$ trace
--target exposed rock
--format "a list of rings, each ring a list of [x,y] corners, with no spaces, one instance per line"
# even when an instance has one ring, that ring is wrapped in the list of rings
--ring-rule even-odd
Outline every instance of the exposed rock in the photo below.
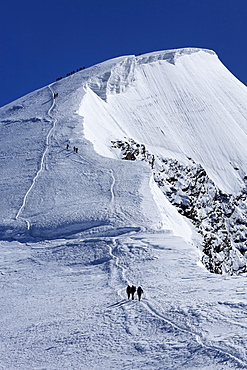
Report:
[[[120,140],[112,142],[112,147],[121,149],[121,155],[122,159],[135,159],[147,162],[150,166],[153,172],[154,180],[171,203],[177,208],[180,213],[191,221],[203,238],[203,242],[201,247],[202,255],[202,262],[209,271],[215,273],[220,274],[227,273],[231,275],[236,274],[245,274],[247,270],[247,210],[246,189],[236,196],[224,193],[214,184],[200,164],[195,163],[191,158],[188,166],[184,165],[173,159],[157,157],[147,151],[143,144],[136,143],[133,139],[122,141]]]

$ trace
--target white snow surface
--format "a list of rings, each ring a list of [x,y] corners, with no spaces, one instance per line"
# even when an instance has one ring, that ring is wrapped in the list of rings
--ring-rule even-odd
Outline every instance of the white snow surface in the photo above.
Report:
[[[243,179],[246,174],[246,160],[247,110],[246,106],[247,90],[221,63],[214,52],[201,49],[179,49],[138,56],[119,57],[79,72],[28,95],[0,109],[1,136],[0,162],[2,173],[0,181],[1,199],[0,229],[4,237],[30,235],[50,238],[73,233],[93,227],[135,227],[159,229],[162,217],[150,191],[151,171],[144,163],[119,160],[119,154],[111,146],[111,140],[122,140],[126,137],[146,145],[147,149],[155,155],[177,159],[185,163],[191,158],[202,166],[218,187],[225,192],[235,194],[244,187]],[[58,93],[58,98],[53,100],[53,93]],[[78,147],[78,154],[73,151],[73,146]],[[66,151],[67,142],[70,146]]]
[[[79,72],[32,93],[0,109],[0,191],[0,279],[1,285],[0,308],[0,369],[211,369],[230,369],[247,368],[246,338],[247,326],[246,277],[233,277],[210,274],[199,263],[199,252],[191,242],[201,240],[193,228],[169,202],[153,180],[151,170],[145,162],[121,160],[118,149],[113,149],[110,141],[132,139],[145,146],[154,155],[176,159],[186,164],[190,158],[200,164],[218,187],[229,194],[236,194],[245,187],[247,126],[247,89],[222,64],[215,53],[210,50],[187,48],[116,58]],[[142,285],[144,292],[143,300],[127,300],[125,291],[127,284]]]
[[[197,264],[198,256],[196,250],[182,239],[168,232],[152,234],[138,233],[115,237],[90,236],[77,239],[45,241],[37,243],[0,242],[1,295],[0,302],[0,332],[1,336],[0,355],[0,368],[10,370],[55,369],[151,369],[210,369],[247,369],[247,321],[246,278],[211,274]],[[127,299],[125,289],[128,284],[141,284],[144,291],[141,301]]]
[[[84,129],[85,135],[94,145],[96,151],[103,155],[115,157],[109,148],[109,140],[130,137],[137,142],[144,143],[150,152],[157,155],[161,155],[186,161],[187,157],[191,157],[205,168],[208,174],[221,190],[234,194],[244,185],[242,179],[246,172],[246,161],[247,109],[246,105],[247,93],[246,87],[235,78],[222,64],[213,52],[196,49],[151,54],[139,57],[127,57],[114,67],[104,87],[99,85],[103,78],[97,76],[89,86],[80,106],[79,112],[84,118]],[[106,90],[107,104],[102,98],[102,90]]]

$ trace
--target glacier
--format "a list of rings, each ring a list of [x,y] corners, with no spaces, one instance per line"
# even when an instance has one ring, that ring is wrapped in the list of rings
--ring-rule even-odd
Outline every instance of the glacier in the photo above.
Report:
[[[127,369],[164,369],[228,369],[246,367],[246,288],[247,260],[246,182],[247,88],[225,68],[214,51],[198,48],[184,48],[116,58],[72,74],[0,108],[0,173],[0,226],[1,328],[0,365],[4,369],[62,368]],[[129,283],[143,286],[144,298],[140,302],[126,300],[125,288]]]

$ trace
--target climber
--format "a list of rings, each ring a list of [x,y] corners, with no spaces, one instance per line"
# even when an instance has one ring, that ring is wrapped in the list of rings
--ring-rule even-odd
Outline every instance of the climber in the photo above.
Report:
[[[131,292],[131,287],[128,285],[126,289],[126,292],[129,300]]]
[[[139,301],[140,301],[141,297],[141,296],[143,293],[143,289],[139,286],[137,289],[137,293]]]
[[[136,291],[136,287],[133,285],[132,284],[131,290],[132,300],[134,300],[134,295]]]

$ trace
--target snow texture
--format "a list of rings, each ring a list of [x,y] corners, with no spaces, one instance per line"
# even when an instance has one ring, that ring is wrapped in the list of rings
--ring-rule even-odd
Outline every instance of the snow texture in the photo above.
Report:
[[[136,56],[123,56],[71,74],[0,109],[0,191],[0,279],[1,283],[0,368],[5,369],[203,369],[247,369],[246,339],[247,335],[246,266],[247,234],[246,205],[247,153],[246,145],[247,89],[223,65],[212,50],[188,48],[157,52]],[[127,299],[125,289],[128,284],[141,285],[145,293],[141,301]]]

